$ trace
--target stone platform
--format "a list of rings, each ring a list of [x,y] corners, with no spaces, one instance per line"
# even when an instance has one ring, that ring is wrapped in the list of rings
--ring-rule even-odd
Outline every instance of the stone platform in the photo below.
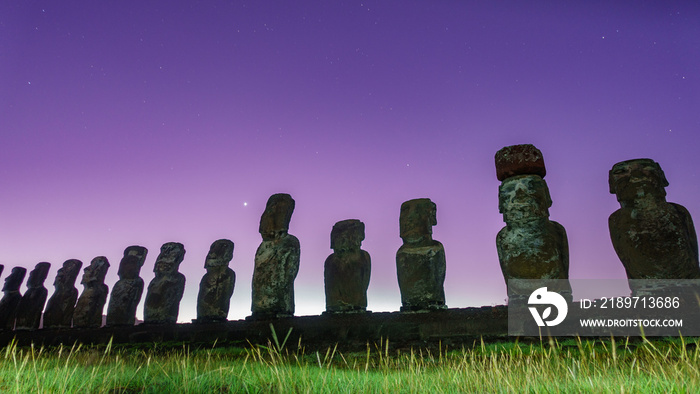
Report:
[[[108,344],[111,338],[113,344],[169,344],[183,343],[195,346],[239,346],[248,347],[252,344],[263,344],[274,343],[273,332],[281,345],[288,333],[287,346],[296,347],[299,342],[307,348],[326,348],[337,344],[340,350],[364,350],[367,345],[389,340],[392,347],[431,346],[436,345],[454,347],[465,345],[471,346],[475,340],[507,340],[508,321],[507,306],[473,308],[457,308],[420,313],[390,312],[290,317],[271,320],[241,320],[216,323],[160,324],[141,324],[130,327],[106,327],[91,329],[42,329],[34,331],[0,332],[0,344],[7,345],[14,339],[19,346],[48,346],[81,344]]]

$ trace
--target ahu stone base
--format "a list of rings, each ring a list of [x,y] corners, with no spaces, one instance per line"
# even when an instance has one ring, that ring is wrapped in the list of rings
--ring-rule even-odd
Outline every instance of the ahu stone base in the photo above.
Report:
[[[71,346],[76,343],[89,344],[123,344],[184,343],[196,346],[233,346],[248,347],[252,345],[274,343],[275,335],[281,345],[289,332],[286,347],[295,349],[300,342],[305,348],[326,348],[338,345],[338,349],[353,350],[364,350],[368,344],[389,343],[393,347],[437,345],[453,347],[464,345],[472,345],[475,340],[507,339],[508,321],[506,306],[473,308],[457,308],[420,313],[386,312],[375,313],[325,314],[318,316],[304,316],[266,320],[242,320],[213,323],[159,324],[141,324],[131,327],[107,327],[88,329],[42,329],[35,331],[0,332],[0,345],[7,345],[14,340],[18,346],[54,346],[61,345]]]

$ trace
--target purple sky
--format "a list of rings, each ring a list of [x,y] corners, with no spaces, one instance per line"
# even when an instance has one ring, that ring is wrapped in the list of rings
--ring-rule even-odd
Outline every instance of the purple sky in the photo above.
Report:
[[[543,152],[552,199],[551,218],[565,226],[570,240],[570,278],[625,278],[609,239],[606,217],[619,207],[607,184],[608,169],[619,160],[646,157],[659,161],[669,180],[668,200],[682,204],[700,221],[698,142],[700,135],[700,4],[696,2],[616,2],[416,1],[319,1],[265,1],[145,2],[45,1],[0,3],[0,261],[5,267],[4,278],[12,266],[32,267],[42,260],[53,264],[46,283],[50,295],[56,271],[67,258],[81,259],[85,267],[93,257],[105,254],[112,264],[106,280],[111,289],[124,248],[137,243],[150,249],[141,275],[148,285],[160,246],[168,241],[183,242],[187,251],[181,270],[188,278],[179,321],[196,318],[196,297],[207,251],[214,239],[229,238],[236,244],[231,268],[238,274],[229,319],[250,315],[250,290],[255,250],[261,241],[257,225],[270,194],[289,192],[297,202],[289,231],[301,242],[301,265],[295,284],[297,316],[324,311],[323,262],[330,253],[330,232],[334,222],[355,217],[366,224],[365,248],[372,257],[372,276],[368,294],[370,311],[396,311],[401,306],[395,264],[400,203],[425,196],[437,203],[438,222],[433,237],[444,244],[447,258],[446,300],[449,308],[501,304],[507,296],[496,253],[495,236],[503,224],[498,208],[494,153],[505,145],[532,143]]]

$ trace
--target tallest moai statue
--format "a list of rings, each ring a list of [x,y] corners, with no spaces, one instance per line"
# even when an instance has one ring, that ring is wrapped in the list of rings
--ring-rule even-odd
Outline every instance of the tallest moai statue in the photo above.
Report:
[[[503,214],[503,219],[506,225],[497,235],[496,244],[501,268],[508,287],[509,301],[526,299],[534,289],[527,287],[521,288],[507,282],[511,279],[568,279],[569,260],[568,243],[565,228],[558,223],[549,220],[549,208],[552,204],[548,186],[544,179],[546,171],[542,154],[537,148],[530,144],[507,146],[498,151],[495,157],[497,177],[502,182],[499,188],[499,212]],[[570,295],[571,289],[567,281],[566,286],[554,290]]]
[[[669,184],[659,164],[650,159],[637,159],[620,162],[614,165],[609,173],[610,193],[615,194],[621,208],[609,216],[609,231],[614,248],[626,271],[628,279],[700,279],[700,271],[698,257],[698,241],[690,213],[681,205],[667,202],[665,187]]]
[[[256,252],[255,263],[252,285],[252,319],[292,316],[295,308],[294,299],[294,281],[299,270],[300,246],[298,239],[294,236],[288,233],[290,220],[296,203],[289,194],[274,194],[269,198],[260,222],[259,231],[262,236],[263,240]]]

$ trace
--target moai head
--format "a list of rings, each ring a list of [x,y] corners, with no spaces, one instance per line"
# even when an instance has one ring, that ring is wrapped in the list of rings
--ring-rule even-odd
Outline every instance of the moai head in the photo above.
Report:
[[[212,243],[208,254],[205,260],[204,268],[223,267],[227,267],[233,256],[234,244],[233,242],[227,239],[221,239]]]
[[[80,284],[88,285],[104,283],[107,271],[110,265],[106,257],[102,256],[98,256],[92,260],[89,266],[84,269],[84,273]]]
[[[50,263],[46,262],[41,262],[36,265],[34,270],[31,271],[27,282],[27,288],[38,288],[42,287],[45,280],[48,274],[50,267]]]
[[[57,272],[54,282],[54,286],[57,288],[72,288],[74,285],[78,275],[82,266],[82,261],[75,259],[71,259],[64,262],[62,266]]]
[[[0,273],[1,275],[4,270],[4,265],[0,264]]]
[[[350,219],[335,223],[331,232],[331,248],[336,252],[355,250],[359,250],[362,242],[365,236],[365,227],[364,223],[356,219]]]
[[[159,255],[154,266],[154,271],[156,276],[173,274],[177,272],[180,264],[183,261],[185,253],[184,244],[173,242],[162,244]]]
[[[137,246],[128,246],[124,252],[124,256],[120,262],[118,273],[119,279],[135,279],[139,277],[141,267],[143,266],[147,254],[147,250],[145,247]]]
[[[426,197],[419,199],[415,199],[404,202],[401,206],[400,217],[400,236],[405,243],[418,243],[425,240],[432,240],[432,226],[437,225],[436,214],[436,204]]]
[[[268,200],[265,210],[262,215],[259,228],[259,231],[265,241],[278,238],[288,232],[290,220],[295,206],[295,202],[289,194],[281,194],[273,194]]]
[[[666,192],[665,187],[669,185],[664,173],[659,164],[651,159],[635,159],[620,162],[614,165],[609,173],[609,185],[611,194],[616,194],[618,201],[624,206],[625,204],[646,196],[651,196],[655,199],[665,201]]]
[[[6,277],[2,291],[5,292],[18,292],[26,274],[26,269],[22,267],[14,267],[9,275]]]
[[[506,178],[499,187],[499,211],[503,216],[503,220],[508,223],[521,221],[525,221],[549,217],[548,207],[551,207],[552,203],[547,184],[539,175],[520,175]]]
[[[529,174],[530,175],[538,175],[543,179],[546,174],[546,169],[541,151],[531,144],[522,144],[504,147],[495,154],[495,161],[497,173],[497,180],[502,181],[513,176]]]

